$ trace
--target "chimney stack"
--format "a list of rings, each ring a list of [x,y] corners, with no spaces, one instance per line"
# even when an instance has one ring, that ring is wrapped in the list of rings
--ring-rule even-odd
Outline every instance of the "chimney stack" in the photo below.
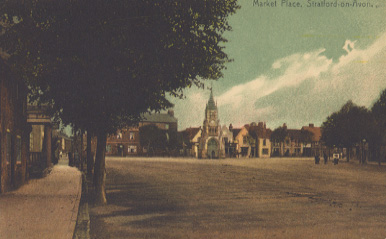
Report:
[[[313,128],[314,126],[313,122],[312,124],[311,122],[309,125],[310,128]]]

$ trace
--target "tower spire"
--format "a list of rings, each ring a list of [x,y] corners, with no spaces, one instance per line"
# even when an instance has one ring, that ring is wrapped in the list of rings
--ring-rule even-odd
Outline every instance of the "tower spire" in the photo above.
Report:
[[[209,100],[207,104],[207,108],[210,109],[215,109],[217,108],[214,100],[213,93],[213,87],[211,87],[210,89],[211,93],[210,91],[210,96]]]

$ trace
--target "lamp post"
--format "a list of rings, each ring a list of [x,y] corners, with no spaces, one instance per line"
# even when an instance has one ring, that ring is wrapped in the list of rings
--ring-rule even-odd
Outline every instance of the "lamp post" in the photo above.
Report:
[[[362,164],[365,164],[366,160],[365,145],[366,147],[366,139],[363,139],[362,142]]]

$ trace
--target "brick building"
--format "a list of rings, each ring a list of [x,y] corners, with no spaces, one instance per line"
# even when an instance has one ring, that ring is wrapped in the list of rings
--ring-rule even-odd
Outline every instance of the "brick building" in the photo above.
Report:
[[[123,157],[130,156],[140,155],[144,152],[143,146],[140,145],[140,127],[147,125],[154,125],[156,126],[170,135],[174,134],[177,135],[177,126],[178,122],[174,115],[174,111],[169,109],[167,113],[160,113],[144,114],[143,119],[139,122],[138,127],[131,127],[118,130],[115,134],[112,134],[107,137],[106,150],[106,155],[113,156],[119,156]]]
[[[255,140],[255,144],[253,147],[252,153],[252,157],[267,158],[271,157],[271,143],[270,139],[272,131],[270,129],[266,127],[266,123],[264,122],[260,122],[257,124],[253,122],[249,125],[248,129],[249,133]]]
[[[141,150],[139,138],[139,128],[137,127],[132,127],[123,129],[117,131],[116,134],[112,134],[108,136],[106,146],[106,155],[115,156],[119,156],[123,157],[133,155],[137,155],[141,153],[142,151]]]

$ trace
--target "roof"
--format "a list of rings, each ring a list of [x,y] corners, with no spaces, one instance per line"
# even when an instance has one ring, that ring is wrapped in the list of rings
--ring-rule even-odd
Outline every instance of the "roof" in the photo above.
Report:
[[[301,130],[295,129],[287,129],[288,135],[291,139],[302,140],[302,135]]]
[[[254,132],[256,134],[258,138],[262,138],[269,139],[271,136],[272,131],[269,129],[265,128],[265,126],[261,124],[258,125],[254,124],[250,124],[252,125],[248,125],[248,127],[246,127],[251,135],[253,135]]]
[[[200,127],[189,127],[191,128],[186,128],[186,130],[182,131],[182,133],[184,137],[185,138],[189,138],[187,139],[192,140],[197,134],[201,129]]]
[[[143,115],[143,119],[140,121],[144,122],[161,123],[177,123],[177,118],[167,113],[157,113],[149,114],[151,113],[147,113]]]
[[[320,140],[322,135],[321,130],[321,128],[320,127],[308,126],[304,126],[303,125],[302,130],[306,130],[312,133],[313,133],[313,139],[311,139],[315,142],[321,141]]]
[[[234,128],[233,130],[232,128],[233,138],[237,138],[235,137],[240,133],[241,129],[242,128]]]
[[[206,107],[207,110],[217,110],[217,107],[214,100],[213,95],[212,88],[211,90],[210,97]]]

